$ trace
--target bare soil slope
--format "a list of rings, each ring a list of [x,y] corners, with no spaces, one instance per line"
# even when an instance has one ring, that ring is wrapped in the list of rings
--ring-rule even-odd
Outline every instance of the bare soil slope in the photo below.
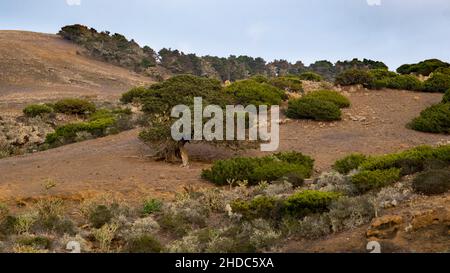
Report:
[[[19,109],[26,103],[38,101],[45,101],[65,97],[79,97],[86,96],[92,99],[116,99],[122,93],[134,86],[148,83],[152,80],[127,70],[105,63],[87,58],[79,54],[82,49],[56,35],[19,31],[0,31],[0,112]]]

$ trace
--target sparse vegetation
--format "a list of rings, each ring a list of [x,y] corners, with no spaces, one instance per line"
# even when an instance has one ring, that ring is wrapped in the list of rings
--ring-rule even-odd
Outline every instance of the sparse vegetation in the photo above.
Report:
[[[62,113],[70,115],[87,115],[95,112],[96,111],[96,107],[93,103],[86,100],[81,99],[67,98],[69,99],[64,99],[57,102],[53,105],[53,110],[54,108],[55,112]]]

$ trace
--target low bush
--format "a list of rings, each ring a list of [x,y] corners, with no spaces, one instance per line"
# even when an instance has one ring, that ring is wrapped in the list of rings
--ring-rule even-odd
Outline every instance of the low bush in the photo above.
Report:
[[[120,101],[124,104],[128,104],[134,102],[138,102],[142,100],[146,95],[146,93],[149,91],[144,87],[136,87],[127,92],[122,95]]]
[[[70,115],[85,115],[96,112],[96,107],[93,103],[86,100],[80,99],[64,99],[59,101],[54,104],[54,108],[55,112],[62,113]]]
[[[404,90],[419,91],[423,89],[423,84],[419,79],[412,75],[396,75],[398,76],[386,79],[385,78],[386,85],[385,87],[393,89]]]
[[[300,80],[311,81],[317,82],[321,82],[323,80],[322,76],[316,73],[312,72],[305,72],[301,74],[300,73],[299,78]]]
[[[268,219],[278,219],[282,217],[282,204],[280,200],[274,197],[263,196],[259,196],[250,201],[235,200],[231,204],[231,206],[233,213],[237,213],[242,215],[246,220],[259,219],[257,218]]]
[[[34,104],[35,105],[30,105],[24,108],[23,111],[24,115],[28,117],[32,117],[43,116],[43,115],[53,113],[53,108],[50,107],[46,105],[42,105]]]
[[[87,122],[73,123],[57,127],[54,133],[51,133],[46,136],[46,143],[51,145],[56,144],[59,142],[63,144],[71,143],[76,141],[77,134],[81,132],[86,132],[91,134],[96,137],[99,137],[107,135],[107,129],[110,128],[116,124],[116,118],[101,118],[91,121]]]
[[[358,69],[351,69],[343,72],[336,77],[335,83],[339,85],[345,86],[361,84],[360,85],[366,86],[370,85],[371,81],[372,81],[372,77],[369,72],[370,71]]]
[[[248,181],[249,185],[256,185],[262,181],[272,182],[286,175],[294,173],[298,176],[303,178],[307,178],[311,176],[313,169],[314,160],[309,157],[296,152],[290,152],[286,153],[281,153],[261,158],[237,158],[226,160],[220,160],[215,162],[211,169],[202,171],[202,177],[218,185],[226,185],[231,181]]]
[[[353,170],[355,170],[359,168],[361,164],[367,160],[367,156],[366,156],[362,154],[352,154],[348,156],[335,162],[334,166],[333,164],[333,169],[342,174],[347,174],[351,172]]]
[[[148,215],[153,213],[161,211],[163,205],[161,201],[157,199],[149,199],[145,201],[144,204],[143,210],[144,214]]]
[[[450,89],[448,89],[444,95],[442,102],[443,103],[450,103]]]
[[[361,170],[385,170],[394,168],[398,168],[401,161],[408,160],[414,161],[418,160],[424,163],[430,160],[438,160],[444,162],[450,162],[450,145],[443,146],[435,147],[425,146],[421,146],[405,151],[398,153],[379,156],[370,157],[368,160],[361,164]]]
[[[269,83],[274,86],[282,90],[290,92],[298,93],[303,92],[303,87],[301,79],[295,76],[285,76],[281,77],[278,77],[270,79]]]
[[[427,195],[434,195],[441,194],[445,193],[450,190],[450,170],[432,170],[418,175],[413,181],[413,188],[415,192]]]
[[[95,207],[89,212],[89,221],[91,225],[95,228],[100,228],[106,224],[110,223],[111,219],[113,218],[113,214],[112,212],[107,206],[103,205],[99,205]]]
[[[310,93],[303,97],[305,98],[318,99],[323,101],[327,101],[331,102],[335,104],[340,108],[345,108],[350,107],[351,104],[349,99],[343,95],[338,92],[330,90],[322,90],[318,91],[315,91]]]
[[[41,236],[24,236],[26,237],[19,238],[17,241],[18,244],[24,246],[29,246],[38,249],[50,249],[51,245],[51,241],[49,238]]]
[[[312,98],[302,98],[298,99],[290,100],[288,108],[286,112],[287,117],[294,119],[310,119],[318,121],[332,121],[341,120],[342,113],[338,106],[332,102],[326,101],[320,99]]]
[[[138,237],[135,237],[128,240],[126,248],[126,252],[129,253],[160,253],[163,249],[162,245],[161,244],[154,236],[145,234]]]
[[[397,70],[398,73],[403,74],[409,74],[414,73],[414,74],[427,76],[434,72],[436,70],[442,68],[449,68],[450,64],[447,63],[437,59],[430,59],[418,63],[416,64],[407,64],[400,66]]]
[[[225,92],[233,95],[236,99],[238,103],[245,106],[250,104],[255,105],[279,105],[282,101],[286,99],[287,97],[284,91],[274,86],[264,83],[259,83],[253,80],[242,80],[234,83],[225,88]]]
[[[423,90],[429,92],[439,92],[443,93],[450,89],[450,75],[437,72],[436,72],[428,79],[424,82],[424,85]]]
[[[371,190],[383,188],[384,187],[401,179],[401,173],[400,169],[392,168],[393,169],[383,170],[367,171],[363,171],[355,175],[351,178],[351,182],[359,193],[364,193]]]
[[[331,203],[339,198],[341,194],[333,192],[327,192],[306,190],[296,193],[289,197],[287,199],[284,203],[285,210],[289,214],[296,217],[303,217],[309,214],[320,213],[327,212]]]
[[[442,103],[430,107],[425,110],[421,112],[420,116],[414,119],[408,126],[412,129],[417,131],[433,133],[439,133],[450,134],[450,103]]]

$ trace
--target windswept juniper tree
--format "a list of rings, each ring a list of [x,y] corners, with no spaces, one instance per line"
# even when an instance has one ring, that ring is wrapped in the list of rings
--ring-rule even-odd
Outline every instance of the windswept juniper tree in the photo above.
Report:
[[[257,101],[257,105],[271,105],[280,103],[284,97],[284,93],[271,85],[250,80],[240,82],[234,87],[223,88],[220,82],[216,80],[189,75],[180,75],[160,83],[154,84],[147,88],[140,87],[131,90],[123,95],[121,99],[123,103],[135,102],[140,104],[146,116],[146,122],[144,130],[140,134],[140,139],[156,148],[156,159],[173,162],[181,158],[184,166],[188,166],[188,155],[184,145],[188,143],[195,143],[208,141],[208,143],[235,149],[239,149],[255,147],[259,142],[256,140],[252,141],[248,138],[244,141],[235,140],[219,139],[208,139],[206,134],[202,140],[194,140],[194,125],[190,126],[190,137],[174,140],[172,133],[172,127],[179,117],[172,117],[172,111],[175,106],[185,105],[194,113],[194,104],[195,98],[201,98],[203,109],[208,105],[220,106],[224,115],[226,106],[235,105],[241,105],[246,106]],[[247,112],[238,109],[233,114],[233,127],[237,128],[242,119],[247,135],[250,128],[255,128],[255,123]],[[210,132],[225,136],[225,132],[217,132],[217,124],[213,124]],[[220,118],[222,130],[226,128],[227,115]],[[208,119],[201,117],[201,126],[208,126]],[[256,90],[253,94],[256,98],[247,97],[252,94],[251,90]],[[239,93],[237,89],[241,89],[248,93]],[[236,129],[233,135],[239,135]],[[191,114],[192,122],[195,115]],[[211,118],[215,117],[213,112]],[[278,98],[274,100],[274,96]]]

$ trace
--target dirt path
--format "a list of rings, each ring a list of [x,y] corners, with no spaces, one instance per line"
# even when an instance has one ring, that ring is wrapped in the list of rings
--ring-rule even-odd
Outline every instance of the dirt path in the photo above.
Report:
[[[189,170],[161,162],[155,162],[145,157],[151,150],[137,139],[138,131],[134,130],[117,135],[70,145],[44,152],[0,160],[0,198],[26,198],[49,194],[76,198],[103,192],[120,194],[131,200],[150,194],[161,196],[171,196],[187,185],[202,187],[210,185],[200,179],[201,169],[208,167],[207,163],[194,162]],[[348,94],[353,104],[352,108],[347,110],[343,121],[336,123],[319,123],[307,121],[293,121],[281,128],[281,150],[296,150],[313,156],[316,160],[316,167],[318,171],[329,169],[336,159],[353,152],[360,152],[368,154],[381,154],[402,150],[422,144],[434,144],[440,141],[450,141],[450,136],[426,134],[406,129],[404,125],[421,112],[424,108],[441,100],[442,94],[417,93],[398,91],[379,91],[367,93],[362,91]],[[206,160],[228,157],[234,154],[206,146],[189,147],[194,157]],[[247,155],[261,155],[260,151],[248,151],[241,153]],[[45,185],[55,183],[56,187],[46,191]],[[359,116],[360,121],[353,121],[351,117]]]

